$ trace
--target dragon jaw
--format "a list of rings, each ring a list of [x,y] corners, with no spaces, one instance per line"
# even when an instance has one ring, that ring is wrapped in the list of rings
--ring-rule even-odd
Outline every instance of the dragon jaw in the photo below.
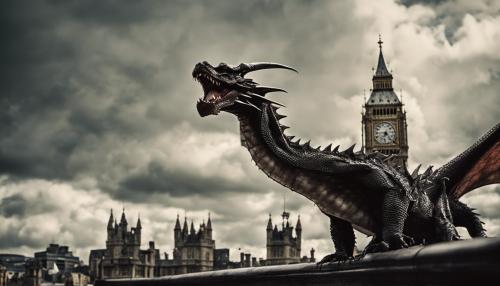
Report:
[[[212,115],[217,115],[221,111],[225,111],[236,114],[243,112],[250,109],[260,111],[262,103],[272,103],[282,105],[264,97],[269,92],[280,91],[285,92],[284,90],[276,88],[260,86],[252,80],[244,77],[249,72],[265,69],[278,68],[287,69],[295,71],[297,70],[284,65],[273,63],[243,63],[237,66],[231,66],[221,62],[218,66],[213,66],[205,61],[195,65],[192,75],[194,79],[200,83],[203,89],[203,96],[197,101],[197,109],[201,117]]]

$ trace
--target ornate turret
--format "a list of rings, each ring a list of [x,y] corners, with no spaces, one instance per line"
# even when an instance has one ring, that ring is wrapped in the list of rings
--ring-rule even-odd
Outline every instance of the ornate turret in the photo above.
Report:
[[[182,238],[181,227],[180,225],[179,216],[177,213],[176,224],[175,222],[174,233],[174,244],[176,248],[178,243]]]
[[[179,218],[179,215],[177,214],[176,222],[175,225],[174,230],[176,230],[180,231],[181,229]]]
[[[113,211],[111,208],[110,212],[110,216],[108,221],[107,228],[107,229],[109,233],[112,229],[113,231],[113,226],[114,220]]]
[[[206,227],[207,233],[207,235],[209,239],[212,239],[212,226],[210,213],[208,213],[208,219]]]
[[[184,237],[187,236],[188,232],[188,229],[187,218],[185,217],[184,223],[182,231]]]
[[[140,215],[138,215],[138,218],[135,229],[135,238],[137,242],[140,246],[141,241],[141,237],[142,227],[140,217]]]
[[[297,239],[297,243],[299,250],[301,246],[301,238],[302,228],[300,219],[300,215],[299,214],[295,229]]]
[[[269,231],[273,229],[272,218],[271,219],[271,214],[269,214],[269,217],[266,230]]]
[[[195,231],[193,219],[191,222],[190,231],[190,235],[195,235]]]
[[[298,234],[302,231],[302,228],[300,219],[300,215],[299,214],[298,219],[296,225],[295,229],[296,228],[297,235]]]
[[[120,226],[126,230],[127,228],[128,223],[126,219],[125,213],[125,209],[123,207],[122,214],[120,222]]]
[[[137,230],[141,230],[142,228],[140,219],[140,215],[139,214],[137,222],[136,227]]]

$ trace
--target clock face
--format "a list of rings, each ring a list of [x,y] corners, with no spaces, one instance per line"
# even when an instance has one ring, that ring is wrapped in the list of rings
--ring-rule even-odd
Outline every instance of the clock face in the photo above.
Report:
[[[387,122],[383,122],[383,123],[378,124],[375,126],[374,135],[376,141],[381,144],[387,144],[392,143],[394,142],[396,137],[396,133],[394,128],[393,125]]]

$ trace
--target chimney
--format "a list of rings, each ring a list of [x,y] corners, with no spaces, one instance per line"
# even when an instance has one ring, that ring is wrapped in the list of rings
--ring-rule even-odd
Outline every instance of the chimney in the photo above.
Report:
[[[167,252],[164,252],[165,261],[166,260],[170,259],[169,258],[169,256]]]
[[[240,267],[244,267],[244,253],[242,252],[240,252]]]
[[[255,267],[257,266],[257,258],[256,257],[252,257],[252,266]]]
[[[153,249],[155,249],[155,245],[154,241],[149,241],[149,249],[155,250]]]
[[[252,266],[251,263],[251,255],[252,254],[248,253],[246,254],[245,255],[245,265],[246,267],[250,267]]]

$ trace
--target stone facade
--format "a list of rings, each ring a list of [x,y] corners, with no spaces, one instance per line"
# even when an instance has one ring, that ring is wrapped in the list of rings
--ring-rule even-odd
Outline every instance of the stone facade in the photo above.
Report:
[[[37,252],[34,255],[35,258],[45,270],[43,274],[43,279],[46,281],[62,282],[63,278],[67,275],[70,275],[74,268],[80,265],[80,261],[79,257],[74,256],[67,246],[55,244],[50,244],[45,251]],[[58,268],[58,273],[53,275],[49,274],[49,270],[54,268]]]
[[[214,260],[215,242],[212,236],[212,225],[210,215],[208,217],[207,224],[202,223],[197,231],[192,220],[189,230],[186,218],[184,220],[184,224],[182,228],[178,216],[174,229],[174,243],[173,258],[169,260],[166,254],[164,260],[160,260],[157,273],[159,276],[179,274],[207,271],[213,270],[214,266]]]
[[[7,268],[1,264],[0,265],[0,286],[6,286],[7,284],[7,278],[8,280],[7,273]]]
[[[380,39],[378,43],[380,50],[377,68],[372,78],[373,86],[369,99],[365,102],[364,109],[362,116],[364,143],[365,152],[369,154],[377,151],[389,155],[393,155],[392,163],[396,166],[406,165],[408,154],[408,145],[407,130],[406,113],[403,109],[403,104],[394,91],[392,83],[393,78],[391,73],[388,70],[382,52],[382,42]]]
[[[267,240],[266,239],[267,256],[265,261],[266,265],[274,265],[298,263],[302,261],[300,255],[301,249],[302,228],[299,216],[295,228],[295,238],[294,235],[294,227],[289,224],[289,212],[284,211],[282,215],[282,223],[281,230],[278,230],[278,225],[273,225],[270,213],[266,230],[266,234]]]
[[[155,249],[154,242],[150,241],[148,250],[140,250],[141,242],[141,234],[142,228],[140,218],[137,221],[136,227],[132,227],[128,231],[128,223],[123,210],[119,225],[111,212],[107,227],[107,232],[106,249],[102,249],[92,250],[89,257],[90,273],[92,280],[99,279],[132,278],[147,278],[154,277],[155,272],[156,260],[159,252]]]

